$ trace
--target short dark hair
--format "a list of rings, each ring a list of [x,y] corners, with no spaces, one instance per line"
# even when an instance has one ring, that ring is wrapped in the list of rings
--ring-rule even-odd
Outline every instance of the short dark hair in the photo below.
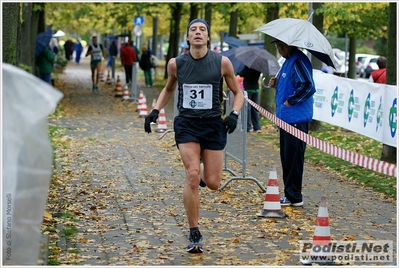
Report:
[[[386,68],[386,63],[387,59],[385,57],[381,56],[379,58],[378,56],[377,63],[378,67],[381,68]]]

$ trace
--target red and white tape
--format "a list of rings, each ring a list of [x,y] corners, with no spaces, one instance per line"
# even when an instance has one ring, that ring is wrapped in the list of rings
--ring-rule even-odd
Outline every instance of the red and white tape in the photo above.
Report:
[[[266,110],[262,107],[255,103],[250,99],[246,98],[246,100],[262,114],[271,121],[292,135],[305,142],[311,146],[329,154],[342,159],[349,162],[383,174],[396,177],[397,175],[397,165],[389,163],[361,155],[360,154],[343,149],[324,141],[322,141],[314,137],[309,135],[276,117],[276,116]]]

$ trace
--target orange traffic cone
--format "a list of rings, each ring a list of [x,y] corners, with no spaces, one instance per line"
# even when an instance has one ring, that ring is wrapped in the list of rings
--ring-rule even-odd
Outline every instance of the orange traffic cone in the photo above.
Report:
[[[105,83],[108,84],[112,84],[112,81],[110,75],[110,71],[108,70],[107,78]]]
[[[125,85],[122,98],[123,100],[127,100],[131,98],[130,97],[128,85]]]
[[[115,91],[119,90],[118,89],[119,86],[121,89],[121,81],[119,75],[117,77],[117,81]]]
[[[120,82],[119,77],[118,75],[118,79],[119,81],[116,86],[115,96],[113,97],[121,97],[123,96],[123,92]]]
[[[101,69],[99,73],[99,78],[100,82],[104,82],[104,78],[103,69]]]
[[[163,107],[160,111],[158,122],[158,127],[156,131],[156,132],[161,133],[165,132],[167,129],[166,120],[165,111]]]
[[[275,218],[277,217],[280,218],[288,216],[281,210],[280,197],[278,185],[277,174],[275,166],[273,165],[269,174],[269,177],[264,204],[264,206],[261,212],[256,214],[259,217],[268,217]]]
[[[139,98],[137,107],[136,112],[139,111],[140,111],[143,101],[144,95],[142,90],[140,90]]]
[[[317,218],[316,223],[312,245],[309,255],[311,255],[306,259],[301,258],[301,262],[304,264],[315,263],[321,263],[323,264],[332,263],[332,252],[326,252],[318,250],[315,251],[313,250],[315,246],[319,248],[321,247],[330,245],[332,241],[331,239],[329,223],[329,217],[327,208],[326,203],[326,198],[327,197],[323,196],[319,204],[318,214]]]
[[[139,117],[141,118],[145,118],[148,114],[147,109],[146,99],[145,94],[142,100],[142,103],[140,109]]]

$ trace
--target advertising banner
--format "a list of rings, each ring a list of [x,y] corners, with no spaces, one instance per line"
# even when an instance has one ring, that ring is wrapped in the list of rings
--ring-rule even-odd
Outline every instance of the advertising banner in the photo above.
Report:
[[[395,147],[397,146],[397,86],[373,83],[363,80],[357,80],[340,77],[324,73],[318,70],[314,70],[314,79],[317,91],[314,95],[314,112],[313,119],[321,121],[347,129],[374,139],[388,145]]]

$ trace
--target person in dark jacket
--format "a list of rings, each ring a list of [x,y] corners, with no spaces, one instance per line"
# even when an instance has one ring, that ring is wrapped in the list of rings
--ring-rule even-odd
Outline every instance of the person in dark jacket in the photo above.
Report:
[[[39,73],[39,77],[44,81],[50,84],[51,84],[51,74],[53,71],[53,67],[55,59],[55,56],[48,46],[46,47],[37,58],[36,60],[36,64],[38,67]]]
[[[239,74],[239,76],[243,77],[243,83],[244,89],[247,93],[249,99],[258,104],[259,100],[259,93],[260,91],[259,86],[259,82],[260,72],[254,69],[248,68],[250,67],[245,66],[243,70]],[[257,109],[251,105],[248,105],[247,126],[247,132],[261,132],[260,118],[259,113]]]
[[[276,116],[282,120],[305,133],[308,133],[308,127],[313,115],[313,95],[316,91],[315,84],[313,78],[313,69],[309,58],[301,51],[296,47],[290,46],[279,40],[274,40],[279,54],[286,59],[281,68],[277,77],[270,78],[269,86],[276,88]],[[283,171],[284,193],[280,200],[281,205],[288,206],[303,206],[302,183],[306,143],[280,128],[280,155]]]
[[[142,53],[139,65],[140,65],[140,67],[144,72],[145,79],[145,83],[147,87],[151,87],[153,85],[152,74],[151,68],[152,68],[150,59],[151,55],[146,45],[143,45],[142,48]]]

